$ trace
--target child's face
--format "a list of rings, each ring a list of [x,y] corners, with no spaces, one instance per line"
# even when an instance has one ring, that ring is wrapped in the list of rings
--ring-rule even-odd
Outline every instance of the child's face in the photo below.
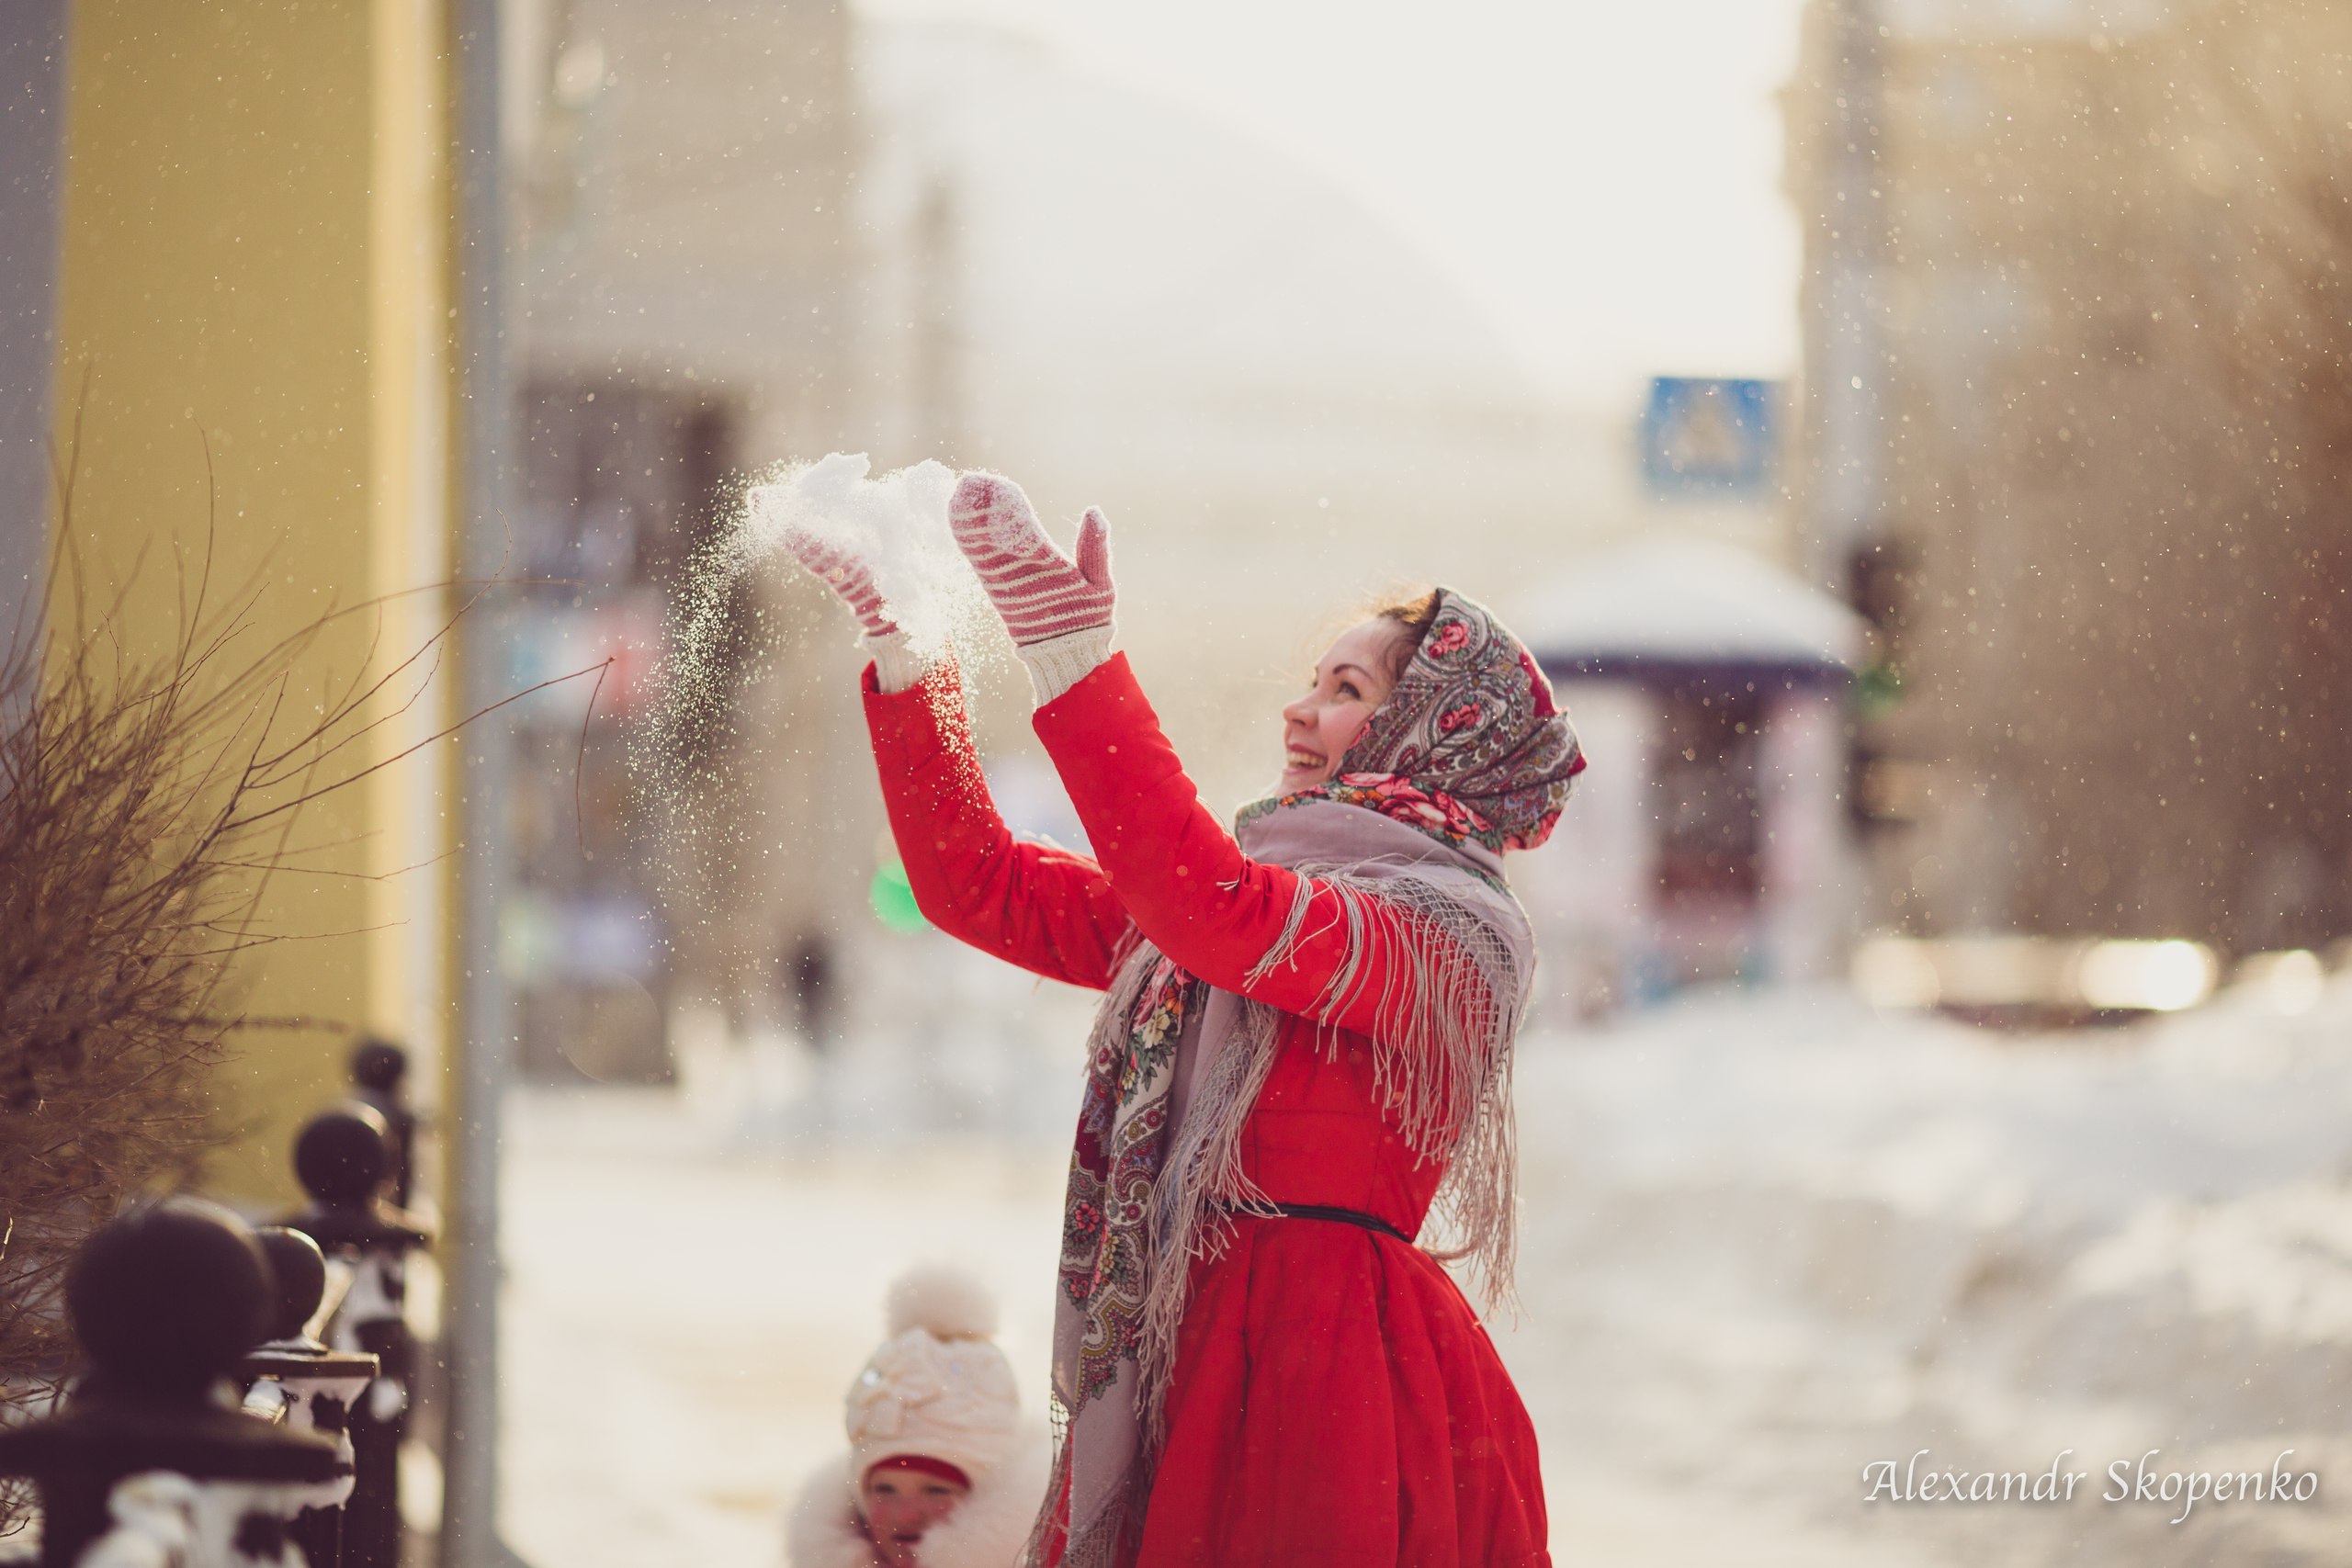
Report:
[[[879,1464],[869,1471],[860,1484],[861,1500],[876,1543],[893,1568],[906,1568],[916,1562],[915,1548],[926,1531],[948,1515],[967,1494],[968,1489],[939,1476],[912,1469]]]

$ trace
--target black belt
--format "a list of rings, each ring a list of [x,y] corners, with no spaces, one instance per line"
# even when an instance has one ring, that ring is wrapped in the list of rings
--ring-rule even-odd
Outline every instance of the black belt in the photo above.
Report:
[[[1411,1246],[1412,1238],[1389,1223],[1374,1215],[1344,1208],[1319,1205],[1274,1202],[1259,1202],[1244,1205],[1224,1205],[1225,1212],[1238,1216],[1276,1217],[1337,1223],[1384,1235]]]

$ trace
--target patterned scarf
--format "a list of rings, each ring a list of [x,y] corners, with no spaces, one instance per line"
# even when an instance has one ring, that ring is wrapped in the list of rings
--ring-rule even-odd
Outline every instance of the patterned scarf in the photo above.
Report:
[[[1544,841],[1584,760],[1539,671],[1521,645],[1480,605],[1442,590],[1437,613],[1396,688],[1345,755],[1331,783],[1246,807],[1236,824],[1245,852],[1303,875],[1286,929],[1248,977],[1252,982],[1289,958],[1317,882],[1340,895],[1351,953],[1312,1012],[1330,1018],[1373,980],[1362,968],[1364,928],[1375,901],[1425,921],[1446,940],[1428,944],[1410,975],[1382,977],[1396,1037],[1374,1042],[1375,1079],[1409,1148],[1448,1165],[1432,1212],[1456,1245],[1439,1256],[1469,1258],[1490,1296],[1508,1294],[1515,1224],[1509,1057],[1532,972],[1532,935],[1503,880],[1500,852]],[[1164,1402],[1194,1258],[1219,1255],[1233,1236],[1230,1215],[1267,1202],[1241,1169],[1241,1134],[1274,1062],[1281,1013],[1197,980],[1147,942],[1136,943],[1097,1012],[1068,1187],[1056,1316],[1053,1400],[1058,1434],[1054,1479],[1024,1562],[1095,1568],[1132,1558],[1164,1427]]]

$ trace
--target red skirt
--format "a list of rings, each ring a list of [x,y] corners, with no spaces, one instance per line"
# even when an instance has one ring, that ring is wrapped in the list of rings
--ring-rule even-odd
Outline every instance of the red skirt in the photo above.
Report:
[[[1547,1531],[1535,1433],[1483,1325],[1439,1264],[1411,1246],[1354,1226],[1316,1220],[1239,1217],[1234,1243],[1221,1257],[1197,1264],[1169,1392],[1167,1441],[1149,1499],[1136,1568],[1214,1565],[1217,1568],[1548,1568]]]

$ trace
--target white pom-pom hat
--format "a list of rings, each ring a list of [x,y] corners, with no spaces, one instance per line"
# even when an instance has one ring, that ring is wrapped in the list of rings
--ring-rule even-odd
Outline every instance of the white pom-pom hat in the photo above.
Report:
[[[1017,1384],[1010,1363],[991,1339],[997,1328],[997,1306],[984,1286],[965,1271],[928,1265],[907,1273],[892,1285],[888,1301],[888,1338],[876,1352],[847,1393],[845,1416],[854,1485],[877,1464],[896,1457],[918,1458],[952,1465],[977,1486],[1015,1445],[1019,1410]]]

